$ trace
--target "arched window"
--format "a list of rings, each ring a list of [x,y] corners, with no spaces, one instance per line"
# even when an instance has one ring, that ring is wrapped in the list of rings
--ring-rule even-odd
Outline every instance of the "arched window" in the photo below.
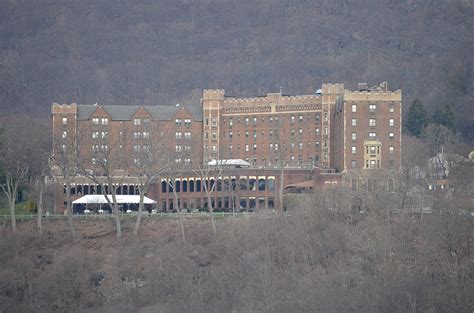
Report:
[[[258,181],[258,190],[261,191],[265,191],[265,180],[264,178],[260,178]]]

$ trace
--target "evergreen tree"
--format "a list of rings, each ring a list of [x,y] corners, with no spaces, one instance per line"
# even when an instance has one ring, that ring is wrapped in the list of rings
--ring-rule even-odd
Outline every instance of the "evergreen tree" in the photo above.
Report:
[[[427,114],[422,102],[417,97],[412,103],[409,109],[406,126],[410,133],[416,137],[420,137],[422,129],[428,125],[429,121]]]
[[[431,118],[432,123],[445,126],[446,127],[454,131],[455,130],[454,115],[449,105],[446,105],[443,111],[438,105],[436,108]]]

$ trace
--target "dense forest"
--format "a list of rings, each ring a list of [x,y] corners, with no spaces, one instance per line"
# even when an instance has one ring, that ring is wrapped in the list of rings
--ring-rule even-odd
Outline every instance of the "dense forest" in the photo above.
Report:
[[[387,80],[391,89],[403,88],[405,104],[410,104],[416,97],[422,100],[430,114],[438,106],[449,105],[455,116],[456,127],[469,142],[474,140],[473,84],[474,6],[473,1],[364,0],[357,1],[345,0],[266,0],[262,1],[220,0],[99,1],[91,0],[75,1],[71,0],[17,1],[1,0],[0,6],[0,112],[29,112],[47,115],[52,102],[77,103],[172,105],[184,99],[198,99],[201,88],[225,88],[228,95],[253,96],[282,89],[287,94],[313,93],[324,82],[342,82],[353,89],[360,80],[372,84]]]

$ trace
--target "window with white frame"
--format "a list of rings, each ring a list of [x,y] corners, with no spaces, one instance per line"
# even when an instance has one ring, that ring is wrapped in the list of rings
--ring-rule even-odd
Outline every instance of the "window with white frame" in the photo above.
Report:
[[[108,125],[108,120],[109,122],[108,118],[101,118],[101,124],[104,125]]]
[[[315,143],[315,148],[320,148],[320,143],[321,142],[317,141]]]
[[[145,139],[149,139],[150,135],[151,134],[147,131],[145,131],[141,134],[143,134],[143,138]]]
[[[187,139],[191,139],[191,132],[184,132],[184,138]]]
[[[67,136],[67,131],[63,131],[62,134],[62,138],[66,138]]]
[[[134,125],[137,126],[141,125],[141,119],[137,118],[135,118],[134,121]]]
[[[136,145],[133,146],[134,152],[139,152],[141,150],[141,146],[136,144]]]
[[[62,120],[62,124],[65,125],[67,124],[67,117],[63,117]]]
[[[136,132],[138,131],[134,132],[134,139],[140,139],[141,137],[141,132]]]
[[[99,123],[99,118],[94,117],[93,119],[92,117],[92,122],[94,125],[98,125]]]
[[[257,149],[257,144],[254,143],[253,146],[253,151],[256,151]]]
[[[211,126],[217,126],[217,118],[216,117],[212,117],[211,122]]]
[[[376,137],[376,133],[374,132],[369,132],[369,138],[371,139],[375,139]]]
[[[212,152],[217,152],[217,145],[213,144],[212,147]]]
[[[369,112],[371,113],[375,113],[376,111],[376,104],[369,104]]]
[[[182,137],[182,132],[175,132],[175,139],[181,139]]]
[[[98,131],[94,131],[93,133],[92,131],[92,138],[94,139],[98,139],[99,137],[99,132]]]
[[[375,127],[376,125],[376,119],[374,118],[370,118],[369,121],[369,126],[371,127]]]
[[[187,126],[191,126],[192,121],[190,120],[192,119],[184,119],[184,125]]]
[[[275,145],[275,151],[278,151],[279,146],[278,143],[275,143],[274,147]]]
[[[356,104],[352,104],[352,110],[350,110],[354,113],[357,112],[357,105]]]
[[[389,146],[389,154],[393,154],[394,152],[394,146]]]
[[[101,134],[101,138],[103,139],[107,139],[108,137],[108,132],[106,131],[102,131]]]
[[[175,120],[175,125],[177,126],[181,126],[182,124],[182,119],[178,118],[176,119]]]
[[[393,139],[394,137],[394,133],[393,132],[389,132],[389,139]]]
[[[395,109],[393,104],[392,103],[389,107],[389,112],[392,113],[394,112],[394,108]]]
[[[394,118],[390,118],[389,121],[389,126],[391,127],[395,126],[395,122]]]
[[[151,120],[149,118],[145,118],[144,120],[143,118],[143,123],[144,125],[148,125],[149,124]]]
[[[352,126],[357,126],[357,119],[356,118],[352,118],[351,123]]]
[[[249,151],[249,145],[247,144],[245,144],[245,151]]]
[[[351,137],[351,138],[354,142],[357,138],[357,133],[356,132],[352,132]]]
[[[351,149],[352,154],[356,154],[357,152],[357,147],[356,146],[352,146]]]
[[[320,134],[320,129],[318,128],[316,128],[315,131],[316,136],[319,136]]]

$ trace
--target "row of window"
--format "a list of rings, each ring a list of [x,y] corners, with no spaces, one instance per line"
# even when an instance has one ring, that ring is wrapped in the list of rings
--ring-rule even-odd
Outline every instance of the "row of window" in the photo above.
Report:
[[[96,118],[92,118],[92,124],[97,125],[108,125],[109,123],[109,119],[107,118],[100,118],[94,117]],[[64,124],[64,119],[63,122]]]
[[[268,132],[269,137],[273,137],[273,135],[278,136],[278,129],[272,130],[274,129],[270,129]],[[257,139],[258,131],[253,129],[252,133],[252,137],[253,139]],[[244,134],[246,138],[250,138],[250,131],[245,129]],[[229,131],[228,134],[228,139],[232,139],[234,135],[234,131]],[[320,136],[320,129],[316,127],[315,132],[315,136]],[[212,139],[217,139],[217,132],[213,130],[212,135]],[[323,129],[323,133],[324,135],[328,135],[328,127],[324,127]],[[303,135],[303,129],[299,127],[298,131],[298,135],[301,136]],[[291,129],[290,132],[290,136],[293,137],[295,136],[295,129]],[[260,132],[262,137],[266,136],[265,135],[265,132],[266,131],[262,130]],[[241,136],[241,132],[237,130],[237,136],[239,137]],[[311,131],[312,130],[308,127],[307,131],[308,135]],[[205,138],[208,139],[208,134],[209,133],[205,132]],[[224,138],[225,136],[225,131],[224,133]]]
[[[244,125],[248,125],[251,123],[255,126],[258,122],[258,118],[255,116],[251,117],[244,117],[243,120]],[[279,120],[279,116],[270,116],[268,117],[268,121],[269,123],[278,122]],[[316,113],[314,116],[314,121],[317,123],[321,122],[320,121],[320,113]],[[291,115],[289,119],[291,124],[294,124],[296,120],[296,116],[295,115]],[[229,118],[228,123],[228,127],[232,127],[234,123],[234,119],[233,118]],[[304,122],[304,118],[303,114],[298,116],[298,121],[300,122]],[[327,112],[324,112],[323,118],[326,122],[328,117]],[[265,121],[265,116],[261,116],[261,122],[264,123]],[[308,120],[311,119],[311,114],[306,114]],[[241,119],[239,116],[237,119],[237,123],[241,123]],[[226,118],[223,119],[224,125],[226,122]],[[283,118],[286,119],[285,115]],[[217,124],[217,119],[216,122]]]
[[[374,127],[377,126],[377,120],[374,118],[369,118],[369,125],[370,127]],[[394,127],[395,125],[395,119],[393,118],[389,118],[388,123],[388,124],[390,127]],[[352,118],[351,121],[351,126],[357,126],[357,118]]]
[[[380,168],[380,160],[365,160],[365,168],[369,169],[373,169]],[[357,167],[357,161],[355,160],[351,160],[351,167],[354,169],[358,168]],[[391,159],[389,161],[389,169],[393,169],[394,167],[394,161],[395,160]]]
[[[366,148],[366,154],[380,154],[380,146],[376,146],[368,145],[364,147]],[[351,149],[352,154],[357,154],[357,148],[356,146],[352,146]],[[394,152],[394,146],[389,146],[389,154],[393,154]]]
[[[370,104],[368,105],[369,109],[370,114],[371,113],[375,113],[377,109],[377,105],[375,104]],[[352,104],[351,109],[352,113],[356,113],[358,105],[356,104]],[[394,105],[390,105],[389,108],[389,112],[392,113],[394,112]]]
[[[184,139],[191,139],[191,132],[176,132],[175,134],[175,138],[178,139],[182,139],[184,135]]]
[[[258,209],[275,209],[275,197],[269,197],[233,197],[223,196],[225,197],[211,198],[211,200],[213,209],[222,210],[251,211]],[[188,210],[201,209],[208,209],[209,206],[207,198],[188,199],[180,199],[178,201],[179,208]],[[171,198],[167,200],[164,198],[161,202],[161,210],[165,211],[174,210],[174,199]]]
[[[184,181],[177,180],[173,182],[162,181],[162,193],[168,193],[173,192],[173,188],[177,192],[199,192],[207,190],[208,191],[214,190],[215,191],[257,191],[275,191],[275,178],[249,178],[249,179],[242,177],[238,180],[234,178],[230,179],[226,178],[216,180],[212,178],[209,180],[182,180]]]
[[[269,142],[268,147],[270,151],[278,151],[279,149],[279,144],[277,143],[270,143]],[[291,142],[289,146],[292,152],[295,148],[295,143]],[[244,147],[245,151],[249,151],[250,149],[250,145],[245,143]],[[303,142],[299,142],[298,145],[299,150],[302,150],[304,145]],[[327,148],[328,144],[328,140],[324,140],[323,143],[323,148]],[[314,145],[316,149],[317,148],[320,148],[320,142],[316,141]],[[255,142],[252,146],[254,152],[255,150],[256,152],[258,146]],[[231,143],[228,147],[229,151],[233,151],[233,146]],[[307,147],[309,148],[311,147],[311,143],[307,141]],[[241,150],[241,146],[239,143],[237,146],[237,150]],[[265,144],[261,144],[261,149],[265,150]]]
[[[191,121],[192,123],[191,119],[182,119],[179,118],[175,119],[175,125],[178,126],[178,127],[183,125],[188,127],[191,126]]]

